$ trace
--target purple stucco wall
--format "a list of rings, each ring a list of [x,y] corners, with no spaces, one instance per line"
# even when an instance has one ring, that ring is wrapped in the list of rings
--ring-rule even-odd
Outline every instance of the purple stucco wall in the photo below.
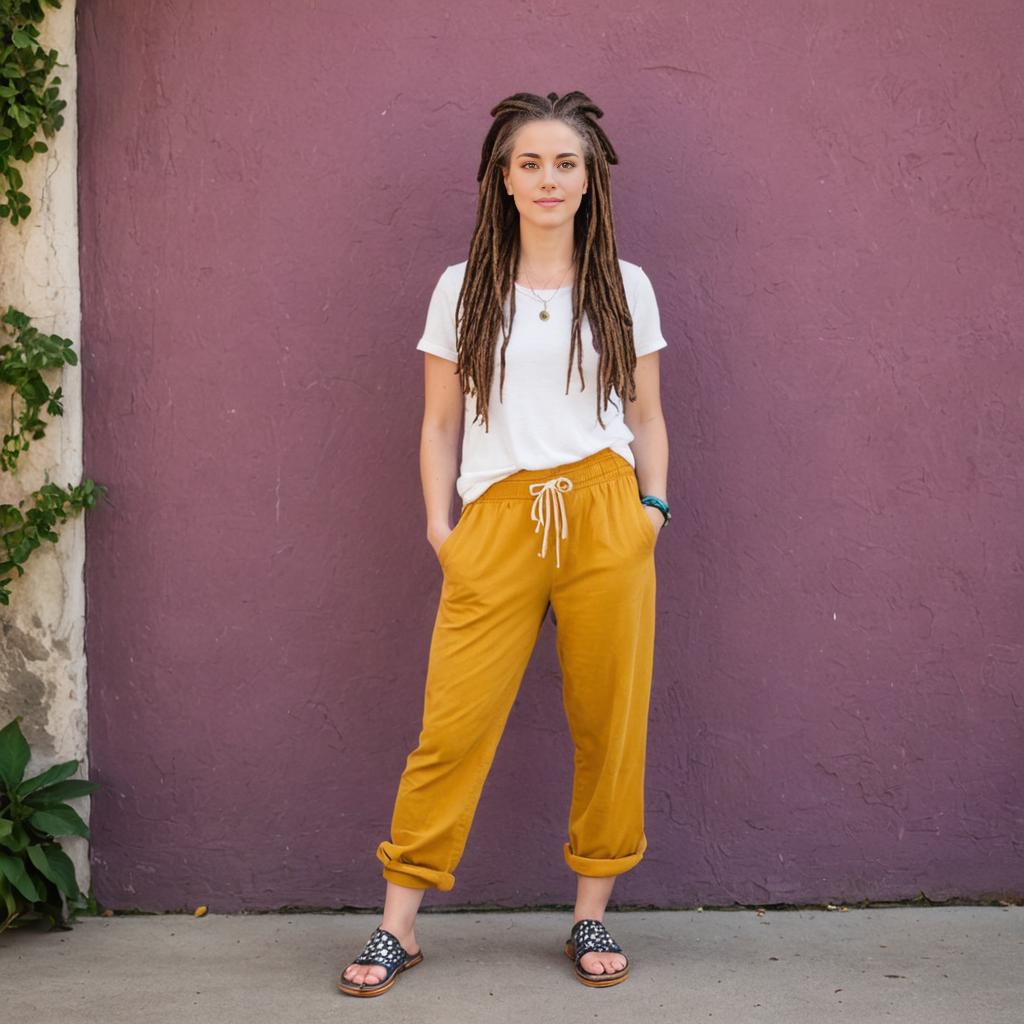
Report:
[[[88,523],[88,660],[95,895],[109,907],[154,909],[372,906],[384,895],[374,845],[386,836],[399,773],[416,739],[440,572],[426,538],[417,457],[423,357],[414,350],[436,275],[465,257],[476,197],[475,171],[491,105],[509,92],[584,89],[598,102],[622,163],[612,171],[620,255],[645,267],[658,293],[669,347],[661,355],[674,521],[658,542],[658,636],[648,779],[648,857],[616,885],[615,902],[664,906],[1024,894],[1024,673],[1022,158],[1024,12],[1003,2],[669,3],[489,7],[263,3],[79,2],[81,239],[87,473],[111,489]],[[571,901],[575,881],[562,859],[572,757],[550,621],[545,626],[486,787],[454,891],[429,895],[432,905],[532,905]]]

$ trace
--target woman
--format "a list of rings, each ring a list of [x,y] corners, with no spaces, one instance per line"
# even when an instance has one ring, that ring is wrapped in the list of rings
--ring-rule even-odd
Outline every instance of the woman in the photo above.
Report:
[[[425,353],[425,404],[419,460],[431,543],[442,568],[443,582],[427,669],[422,732],[401,776],[389,840],[376,847],[387,889],[382,923],[338,981],[342,992],[372,997],[390,989],[400,973],[423,961],[413,924],[426,888],[450,891],[484,782],[540,627],[549,608],[556,626],[565,708],[575,748],[573,793],[563,857],[577,876],[576,913],[564,950],[582,983],[602,987],[626,980],[629,960],[602,922],[616,876],[635,866],[645,853],[643,783],[653,646],[655,593],[654,546],[669,513],[666,498],[668,444],[659,398],[658,349],[665,347],[652,285],[642,269],[616,255],[609,178],[617,154],[596,122],[603,112],[582,92],[514,95],[496,105],[482,153],[477,221],[467,261],[446,268],[434,291],[418,349]],[[454,530],[447,524],[453,484],[464,504]],[[467,422],[459,464],[458,439],[465,412]]]

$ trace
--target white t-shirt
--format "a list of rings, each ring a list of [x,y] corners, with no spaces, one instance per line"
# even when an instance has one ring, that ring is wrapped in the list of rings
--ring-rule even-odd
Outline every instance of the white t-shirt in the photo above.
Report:
[[[630,443],[635,438],[624,421],[621,398],[613,387],[607,409],[600,410],[605,428],[597,422],[598,355],[586,313],[581,319],[583,390],[575,361],[567,395],[566,388],[572,318],[572,285],[535,292],[546,300],[550,319],[543,321],[538,317],[543,306],[527,288],[517,284],[516,313],[507,350],[503,401],[498,401],[502,334],[497,339],[487,433],[479,420],[474,424],[476,396],[466,396],[461,464],[456,489],[464,504],[473,500],[495,482],[522,469],[542,469],[575,462],[608,446],[636,466]],[[457,363],[455,309],[468,262],[448,266],[434,288],[423,333],[416,348]],[[619,263],[634,328],[635,350],[638,358],[666,346],[653,286],[641,266],[620,259]]]

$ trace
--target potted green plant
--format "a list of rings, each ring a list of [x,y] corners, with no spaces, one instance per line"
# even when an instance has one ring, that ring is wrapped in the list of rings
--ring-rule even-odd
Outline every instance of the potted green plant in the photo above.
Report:
[[[90,836],[88,827],[79,815],[66,801],[92,793],[99,787],[91,781],[70,778],[78,768],[79,760],[71,760],[54,765],[34,777],[23,778],[30,759],[30,748],[21,730],[19,715],[0,731],[0,905],[0,934],[18,920],[47,919],[52,926],[68,927],[64,900],[80,900],[73,864],[55,838],[62,835]]]

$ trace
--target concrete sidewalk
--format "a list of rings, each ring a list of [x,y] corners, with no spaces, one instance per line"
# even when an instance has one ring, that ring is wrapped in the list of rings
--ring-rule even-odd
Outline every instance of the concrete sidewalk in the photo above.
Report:
[[[402,975],[392,990],[373,999],[354,999],[334,989],[336,974],[361,951],[380,914],[162,915],[80,919],[71,932],[0,934],[0,1002],[5,1020],[52,1024],[158,1024],[217,1019],[218,1024],[310,1024],[347,1019],[382,1019],[392,1024],[506,1024],[562,1024],[643,1021],[809,1024],[843,1021],[859,1024],[1022,1024],[1024,1014],[1024,908],[895,908],[847,911],[740,911],[608,912],[604,922],[632,959],[632,975],[625,983],[606,989],[591,989],[574,980],[571,961],[560,951],[572,919],[569,912],[420,912],[416,927],[425,962]]]

